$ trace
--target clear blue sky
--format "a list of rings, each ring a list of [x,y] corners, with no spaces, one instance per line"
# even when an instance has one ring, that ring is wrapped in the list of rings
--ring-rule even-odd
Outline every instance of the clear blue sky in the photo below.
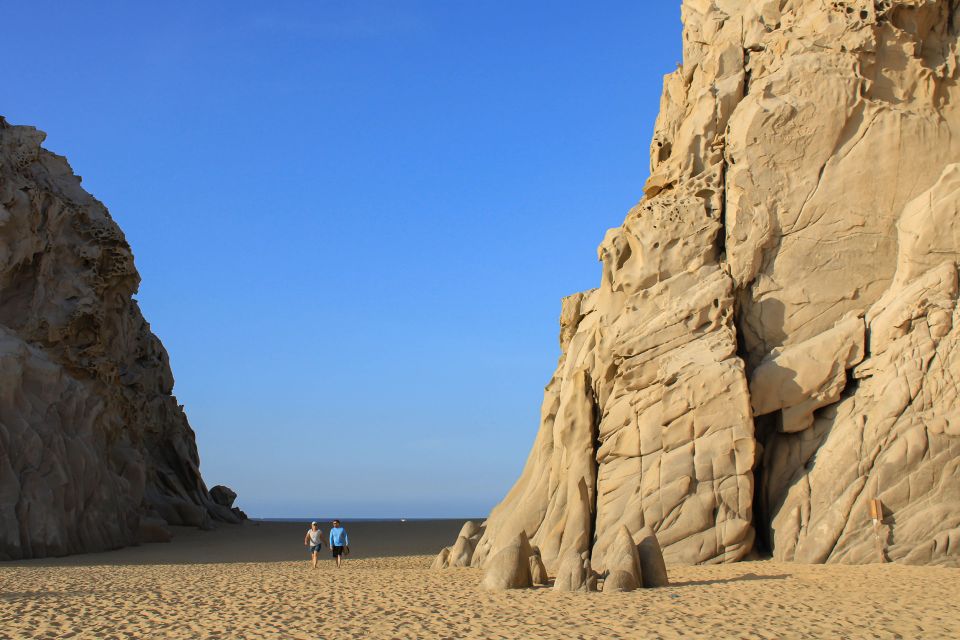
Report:
[[[680,60],[679,2],[486,1],[416,0],[329,2],[32,2],[5,3],[0,48],[6,61],[0,111],[12,123],[34,125],[48,133],[47,148],[67,156],[87,189],[104,202],[127,234],[143,281],[137,299],[170,354],[178,395],[196,432],[205,479],[237,489],[241,506],[254,516],[426,517],[483,515],[507,492],[522,468],[536,432],[542,391],[558,359],[557,324],[561,297],[599,284],[596,248],[608,227],[617,226],[641,194],[663,77]]]

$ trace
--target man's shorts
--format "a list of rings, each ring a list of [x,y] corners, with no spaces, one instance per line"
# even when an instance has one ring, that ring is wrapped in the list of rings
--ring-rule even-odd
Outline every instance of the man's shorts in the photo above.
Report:
[[[310,545],[309,548],[309,553],[317,553],[321,550],[322,546],[322,544],[317,544],[319,545]]]
[[[344,551],[344,546],[332,546],[331,549],[332,555],[333,557],[342,556]]]

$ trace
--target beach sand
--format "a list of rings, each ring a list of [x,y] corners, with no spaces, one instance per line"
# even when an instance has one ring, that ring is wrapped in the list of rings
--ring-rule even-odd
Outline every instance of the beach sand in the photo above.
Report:
[[[950,638],[960,633],[960,569],[892,565],[826,566],[755,561],[722,566],[670,567],[671,587],[620,594],[555,593],[548,587],[491,594],[480,589],[481,571],[474,569],[429,570],[433,552],[451,541],[462,521],[347,524],[354,553],[339,571],[325,551],[320,569],[310,569],[301,543],[305,525],[284,523],[250,523],[209,532],[179,530],[173,543],[149,545],[100,554],[0,564],[0,638],[534,638]]]

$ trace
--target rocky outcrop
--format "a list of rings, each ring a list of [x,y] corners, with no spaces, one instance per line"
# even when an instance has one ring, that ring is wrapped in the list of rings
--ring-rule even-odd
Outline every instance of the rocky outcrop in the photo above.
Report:
[[[139,542],[170,539],[166,525],[211,526],[212,521],[239,522],[240,516],[211,498],[200,475],[194,435],[172,392],[173,380],[165,350],[144,319],[133,296],[140,283],[131,252],[122,233],[103,205],[82,189],[65,159],[41,148],[44,134],[32,128],[10,126],[0,117],[0,559],[30,558],[109,549]]]
[[[209,492],[211,497],[215,503],[231,510],[237,516],[243,520],[247,519],[246,513],[233,505],[237,497],[237,493],[228,487],[221,485],[215,485]]]
[[[490,516],[470,562],[479,566],[522,531],[541,549],[546,568],[572,584],[585,577],[584,561],[601,573],[611,568],[613,542],[623,526],[634,536],[645,527],[654,532],[668,563],[713,563],[739,560],[757,547],[781,559],[820,562],[896,561],[953,564],[960,562],[960,445],[955,408],[960,365],[953,357],[957,313],[958,207],[960,200],[960,89],[957,84],[960,17],[956,0],[684,0],[684,63],[666,78],[651,149],[651,173],[641,201],[601,243],[602,276],[599,288],[564,299],[560,321],[561,358],[545,393],[540,428],[521,478]],[[882,521],[874,527],[867,507],[878,498],[883,506]]]

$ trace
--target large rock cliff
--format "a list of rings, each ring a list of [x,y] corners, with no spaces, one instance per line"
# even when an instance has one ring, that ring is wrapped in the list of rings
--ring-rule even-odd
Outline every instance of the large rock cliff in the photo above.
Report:
[[[654,529],[669,563],[735,562],[758,547],[779,559],[818,562],[893,561],[956,564],[960,559],[960,418],[957,401],[960,361],[957,259],[960,252],[960,88],[957,84],[960,17],[957,0],[685,0],[682,4],[684,63],[665,79],[643,199],[600,245],[603,273],[599,288],[566,298],[561,315],[561,362],[546,389],[540,428],[522,477],[490,516],[469,560],[478,567],[521,532],[529,536],[551,573],[570,551],[589,555],[594,571],[605,571],[605,555],[623,524],[636,536],[644,525]],[[875,498],[883,504],[882,520],[874,526],[869,506]]]
[[[0,117],[0,559],[30,558],[107,549],[166,537],[165,524],[209,526],[212,520],[239,522],[242,515],[212,500],[200,475],[194,435],[172,392],[173,380],[165,350],[144,319],[133,296],[140,282],[125,236],[101,203],[83,190],[65,159],[40,147],[45,134],[29,127],[11,126]]]

